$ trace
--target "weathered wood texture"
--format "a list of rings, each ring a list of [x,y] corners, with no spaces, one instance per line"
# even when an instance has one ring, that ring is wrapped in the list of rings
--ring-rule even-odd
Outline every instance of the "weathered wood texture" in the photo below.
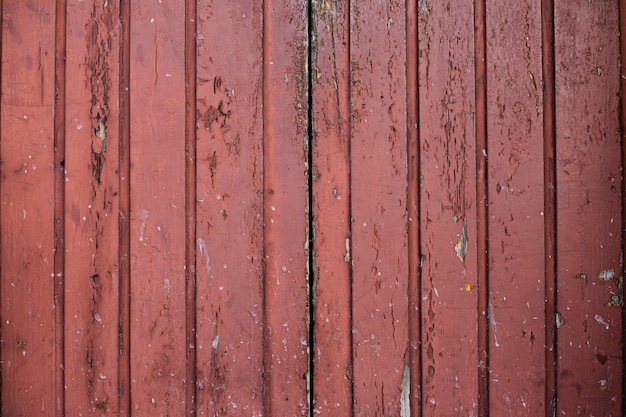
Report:
[[[467,2],[310,0],[178,1],[3,1],[0,39],[0,416],[201,415],[291,416],[620,415],[624,413],[623,311],[624,137],[623,75],[618,30],[626,31],[623,7],[617,0],[594,2],[521,1],[504,8],[495,0]]]

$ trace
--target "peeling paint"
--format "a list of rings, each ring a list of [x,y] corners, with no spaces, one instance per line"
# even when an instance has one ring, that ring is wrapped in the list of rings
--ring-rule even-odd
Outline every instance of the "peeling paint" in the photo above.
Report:
[[[410,402],[410,368],[406,363],[404,367],[403,378],[401,387],[400,406],[400,417],[410,417],[411,413]]]

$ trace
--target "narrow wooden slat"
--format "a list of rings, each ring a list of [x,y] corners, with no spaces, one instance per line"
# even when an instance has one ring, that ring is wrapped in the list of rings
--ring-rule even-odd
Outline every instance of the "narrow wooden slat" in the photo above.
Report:
[[[475,146],[474,150],[476,169],[476,211],[477,289],[477,330],[478,386],[477,411],[479,416],[489,416],[490,388],[489,321],[490,317],[489,306],[489,291],[490,275],[489,266],[490,248],[489,243],[488,154],[488,138],[487,107],[488,103],[487,66],[487,4],[486,0],[475,0],[474,31],[475,92]]]
[[[65,408],[65,356],[64,352],[65,324],[65,298],[64,294],[65,282],[65,224],[64,220],[65,212],[65,114],[66,104],[65,100],[66,74],[66,13],[67,5],[65,0],[60,0],[56,2],[55,19],[55,70],[54,137],[54,218],[55,241],[54,256],[55,291],[54,295],[55,303],[55,367],[63,371],[56,372],[55,387],[56,416],[63,416]]]
[[[421,417],[422,411],[421,391],[422,375],[422,361],[421,346],[422,334],[422,312],[421,308],[422,286],[422,277],[420,263],[421,238],[420,223],[420,176],[419,105],[419,83],[418,72],[419,64],[418,19],[418,1],[408,1],[406,11],[407,73],[407,159],[408,165],[407,170],[408,186],[407,195],[408,235],[409,313],[408,317],[409,335],[409,367],[408,402],[403,410],[405,416],[416,415]]]
[[[554,417],[556,410],[557,367],[556,326],[557,276],[557,226],[558,214],[556,184],[556,119],[555,56],[554,5],[554,0],[541,0],[541,7],[543,110],[543,133],[544,229],[544,262],[545,266],[544,277],[545,306],[544,310],[545,342],[544,352],[545,360],[545,417]]]
[[[626,72],[623,63],[626,56],[626,40],[624,36],[620,36],[620,54],[622,58],[622,64],[620,67],[620,88],[621,110],[620,116],[621,144],[621,162],[622,170],[626,163],[626,131],[625,127],[626,121]],[[622,225],[622,254],[624,250],[624,242],[626,242],[626,214],[624,207],[626,203],[626,182],[622,171],[621,178],[621,183]],[[619,1],[619,33],[626,33],[626,2]],[[622,389],[626,389],[626,364],[623,359],[626,358],[626,343],[622,343]],[[626,310],[623,306],[624,304],[623,283],[624,277],[622,280],[622,341],[626,340],[626,326],[623,325],[626,323]],[[626,399],[622,398],[622,415],[626,415]],[[626,270],[622,263],[620,274],[624,275]]]
[[[544,244],[541,238],[544,234],[543,167],[543,121],[541,9],[536,7],[534,2],[518,2],[505,9],[492,0],[487,0],[487,22],[491,34],[487,41],[487,82],[490,94],[488,103],[489,219],[490,265],[489,300],[490,404],[489,411],[491,415],[542,415],[545,409],[544,306]],[[522,57],[512,61],[511,56]]]
[[[130,108],[131,112],[130,149],[131,174],[130,178],[131,230],[130,249],[131,273],[130,340],[132,413],[139,416],[186,415],[190,407],[186,402],[186,315],[185,250],[186,246],[185,197],[185,40],[184,1],[156,3],[151,1],[133,1],[131,5],[131,26]]]
[[[264,255],[265,361],[266,386],[264,415],[305,415],[309,414],[307,393],[309,381],[308,324],[307,239],[307,184],[308,108],[308,73],[306,67],[308,59],[307,30],[308,11],[305,3],[292,0],[265,0],[263,4],[263,188]]]
[[[119,77],[119,11],[117,2],[111,1],[105,5],[101,3],[72,3],[68,4],[66,33],[67,43],[66,78],[72,80],[66,88],[66,154],[65,158],[66,180],[65,227],[66,234],[65,287],[66,332],[65,337],[65,354],[66,386],[69,393],[64,412],[70,415],[99,415],[104,412],[118,413],[118,367],[119,271],[118,267],[119,157],[118,147],[119,117],[118,93]]]
[[[617,1],[597,2],[557,2],[555,6],[556,69],[556,104],[558,228],[557,255],[558,262],[557,337],[558,356],[557,415],[619,415],[622,409],[622,383],[623,361],[620,343],[623,327],[618,285],[621,278],[621,222],[622,210],[620,194],[621,154],[619,127],[619,48],[615,38],[619,26]]]
[[[186,321],[186,344],[188,348],[186,358],[186,400],[188,414],[195,416],[197,409],[197,355],[196,351],[197,339],[197,271],[196,267],[197,229],[197,150],[196,117],[197,105],[196,101],[197,89],[197,68],[196,64],[197,44],[197,2],[186,1],[185,6],[185,86],[186,106],[185,121],[185,227],[186,231],[185,248]]]
[[[400,415],[402,402],[408,389],[408,281],[406,200],[407,196],[406,84],[406,11],[404,2],[395,0],[387,2],[351,3],[350,51],[351,79],[351,207],[353,222],[351,238],[353,270],[352,299],[353,305],[354,415]]]
[[[54,255],[55,243],[54,213],[55,201],[54,173],[55,1],[31,3],[5,0],[2,5],[2,61],[0,133],[1,176],[0,257],[1,272],[0,283],[0,315],[2,322],[1,366],[2,370],[1,402],[3,415],[24,416],[54,416],[57,412],[57,387],[60,358],[55,358],[55,292]]]
[[[119,168],[119,239],[118,243],[119,273],[119,317],[118,321],[119,333],[119,349],[120,361],[118,369],[119,397],[119,416],[131,416],[131,401],[130,388],[131,382],[130,361],[130,279],[131,273],[130,250],[131,227],[130,220],[130,71],[130,1],[120,1],[119,6],[120,37],[119,100]]]
[[[260,416],[263,412],[263,192],[262,46],[262,3],[258,0],[198,4],[197,39],[197,117],[197,243],[197,347],[198,412],[199,416],[232,415]],[[302,270],[292,272],[302,279]]]
[[[313,119],[312,160],[313,207],[312,211],[315,240],[313,244],[315,269],[313,330],[315,343],[313,354],[313,373],[314,415],[327,416],[352,415],[352,388],[351,371],[352,361],[351,334],[351,277],[350,168],[349,23],[348,2],[315,2],[312,13],[314,39],[312,61],[312,115]]]
[[[422,399],[424,416],[444,416],[477,413],[478,398],[476,365],[478,356],[477,307],[478,294],[477,281],[477,235],[475,139],[474,127],[475,105],[473,8],[471,4],[450,8],[436,2],[420,3],[418,8],[419,68],[419,118],[421,189],[420,194],[420,223],[422,264],[422,354],[423,370]]]

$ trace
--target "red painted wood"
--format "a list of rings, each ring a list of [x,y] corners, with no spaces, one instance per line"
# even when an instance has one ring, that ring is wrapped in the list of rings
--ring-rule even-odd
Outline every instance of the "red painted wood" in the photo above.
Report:
[[[350,51],[351,81],[351,213],[353,221],[351,238],[353,270],[352,301],[354,376],[354,415],[406,415],[406,391],[409,387],[407,350],[408,346],[408,280],[406,199],[407,195],[406,78],[404,65],[406,57],[405,2],[391,1],[382,3],[372,2],[365,7],[355,2],[351,3]]]
[[[307,415],[309,378],[307,248],[307,186],[306,175],[308,112],[307,33],[307,9],[304,3],[291,0],[263,1],[263,191],[264,255],[265,266],[263,287],[265,308],[265,371],[266,383],[264,415]]]
[[[315,269],[314,300],[314,329],[315,345],[313,355],[313,372],[314,414],[322,416],[352,415],[351,264],[351,241],[350,205],[351,199],[350,174],[350,112],[349,79],[350,69],[348,43],[349,39],[349,10],[346,2],[317,2],[313,11],[316,41],[313,45],[312,67],[313,95],[313,139],[313,206],[312,213],[315,233],[314,250]]]
[[[498,7],[494,1],[487,1],[487,66],[489,92],[488,107],[489,216],[489,335],[490,397],[489,412],[494,415],[543,415],[546,406],[545,395],[544,268],[544,250],[543,239],[532,239],[544,235],[543,166],[543,116],[541,22],[541,11],[533,2],[519,2],[506,8]],[[512,55],[524,59],[509,59]]]
[[[119,265],[118,261],[119,165],[118,135],[119,131],[119,41],[118,4],[112,1],[107,4],[72,3],[68,5],[66,34],[67,44],[66,77],[72,81],[67,84],[65,109],[66,117],[65,193],[68,198],[65,205],[65,312],[65,387],[71,394],[66,397],[65,413],[69,415],[99,415],[105,412],[118,413],[118,367],[119,362],[118,319]]]
[[[199,5],[197,25],[197,231],[197,364],[197,412],[199,416],[232,415],[263,415],[263,131],[262,104],[262,14],[261,1],[249,1]],[[302,278],[302,270],[293,272]]]
[[[473,9],[471,3],[448,9],[444,4],[433,2],[419,6],[419,93],[420,163],[421,167],[420,224],[422,263],[422,359],[423,363],[422,390],[423,416],[445,416],[461,414],[477,414],[478,397],[477,384],[478,377],[476,364],[478,360],[477,322],[480,318],[477,311],[477,236],[475,139],[474,130],[474,69],[473,54],[474,44]]]
[[[184,2],[162,2],[137,1],[131,3],[130,64],[130,107],[131,115],[130,138],[130,207],[131,211],[130,266],[131,279],[130,338],[132,414],[137,415],[185,415],[192,407],[186,403],[186,333],[185,232],[185,65],[184,61],[185,43]]]
[[[621,341],[623,330],[621,309],[612,303],[619,303],[618,282],[621,278],[621,200],[620,196],[621,154],[618,111],[619,107],[619,49],[614,37],[618,29],[618,2],[591,3],[579,2],[555,2],[556,58],[556,104],[558,232],[557,236],[558,288],[557,310],[563,320],[557,331],[558,396],[557,415],[620,415],[622,408],[622,381],[623,363]]]
[[[419,112],[418,87],[419,83],[418,70],[419,66],[418,21],[417,2],[406,2],[406,36],[407,48],[406,52],[407,100],[407,211],[408,221],[407,225],[408,249],[408,325],[408,358],[409,364],[408,375],[410,379],[408,386],[408,408],[405,404],[405,415],[422,415],[421,393],[422,371],[421,339],[422,335],[421,323],[422,319],[421,312],[422,295],[421,291],[420,242],[421,238],[419,217],[420,167]]]
[[[50,1],[34,5],[19,1],[4,1],[2,7],[2,70],[1,83],[2,93],[0,107],[1,203],[0,210],[1,246],[0,310],[2,335],[1,370],[2,381],[1,392],[2,414],[14,416],[52,416],[56,414],[57,400],[56,395],[60,358],[55,356],[55,294],[54,253],[55,245],[54,216],[54,113],[55,3]]]

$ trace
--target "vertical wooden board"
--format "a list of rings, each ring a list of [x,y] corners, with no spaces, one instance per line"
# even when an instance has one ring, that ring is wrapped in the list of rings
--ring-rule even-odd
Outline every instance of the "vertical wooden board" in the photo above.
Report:
[[[315,42],[312,48],[312,112],[313,136],[312,140],[313,188],[314,262],[314,316],[313,389],[314,414],[323,416],[352,415],[352,387],[350,372],[352,362],[351,327],[350,182],[349,124],[350,120],[349,71],[349,13],[347,1],[318,1],[313,3],[313,30]]]
[[[395,0],[387,2],[351,3],[350,51],[351,55],[351,161],[352,255],[353,269],[352,300],[353,306],[354,414],[363,416],[400,415],[409,385],[408,376],[408,309],[407,212],[406,67],[406,39],[405,26],[406,12],[404,2]]]
[[[309,383],[307,246],[307,168],[308,124],[307,19],[308,9],[305,3],[292,0],[264,1],[263,60],[263,127],[264,247],[265,273],[264,279],[266,400],[265,415],[308,415],[308,387]]]
[[[623,330],[618,284],[622,278],[620,261],[621,249],[621,201],[620,197],[621,153],[619,129],[619,49],[615,38],[618,28],[618,1],[591,2],[577,1],[573,2],[555,2],[556,61],[557,197],[558,206],[557,259],[558,265],[557,334],[558,348],[557,415],[620,415],[622,408],[622,381],[623,363],[621,341]]]
[[[51,416],[56,414],[56,382],[60,358],[55,357],[55,318],[54,263],[55,236],[54,223],[54,113],[55,3],[52,1],[33,3],[6,0],[2,6],[2,50],[0,154],[2,159],[1,168],[1,201],[0,214],[1,241],[0,316],[2,330],[1,353],[2,379],[1,394],[2,414],[14,416]]]
[[[497,415],[542,415],[545,411],[545,379],[544,246],[542,237],[544,233],[543,168],[543,124],[541,24],[541,9],[533,2],[518,2],[506,8],[499,7],[499,3],[489,0],[487,4],[487,81],[490,97],[488,102],[489,220],[489,284],[490,298],[488,311],[489,325],[490,413]]]
[[[170,2],[135,1],[131,5],[131,61],[130,74],[131,142],[130,147],[131,175],[130,179],[131,227],[130,255],[131,259],[131,399],[133,413],[137,415],[185,415],[192,405],[186,404],[186,366],[185,203],[185,127],[184,1]]]
[[[197,413],[201,416],[236,414],[259,416],[263,414],[263,301],[262,296],[263,250],[263,200],[262,49],[262,3],[257,0],[198,4],[197,37],[197,275]]]
[[[435,2],[423,2],[418,9],[419,69],[419,95],[420,163],[421,167],[420,214],[422,266],[422,357],[423,364],[422,387],[423,416],[442,416],[477,413],[477,318],[477,263],[476,190],[474,115],[475,104],[473,7],[470,3],[451,7]]]
[[[119,288],[118,251],[119,236],[118,232],[119,104],[119,10],[117,2],[103,3],[69,2],[67,12],[67,46],[66,77],[69,81],[66,88],[65,225],[65,313],[65,387],[72,395],[66,397],[65,412],[69,415],[99,415],[105,412],[118,413],[118,292]]]

